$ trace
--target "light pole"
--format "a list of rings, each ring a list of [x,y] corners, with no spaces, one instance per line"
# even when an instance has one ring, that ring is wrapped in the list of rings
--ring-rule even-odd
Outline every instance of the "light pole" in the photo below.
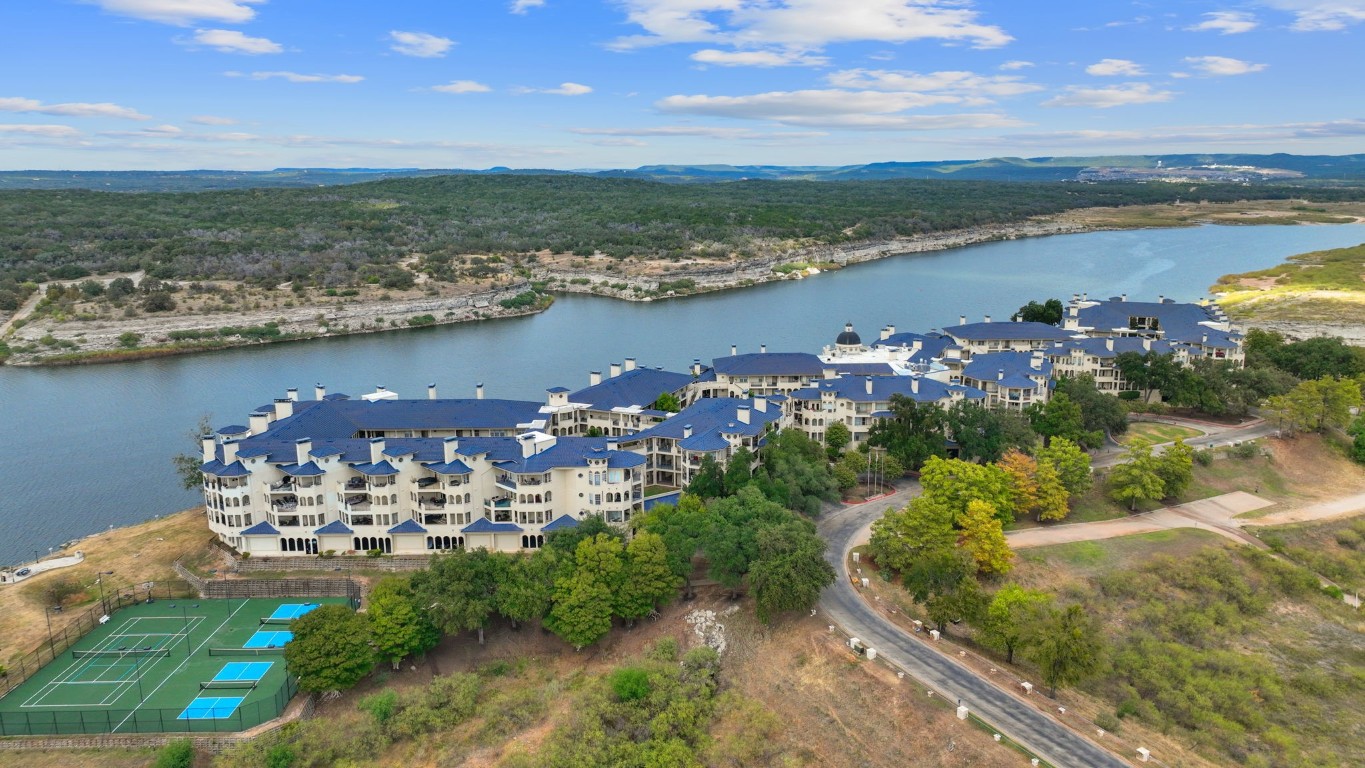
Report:
[[[96,583],[99,588],[100,602],[102,610],[102,614],[106,615],[109,613],[107,605],[105,601],[105,596],[103,591],[102,580],[104,575],[113,575],[114,571],[98,572]]]
[[[49,643],[49,648],[54,660],[56,656],[55,649],[55,645],[53,639],[50,616],[51,610],[51,606],[44,606]]]

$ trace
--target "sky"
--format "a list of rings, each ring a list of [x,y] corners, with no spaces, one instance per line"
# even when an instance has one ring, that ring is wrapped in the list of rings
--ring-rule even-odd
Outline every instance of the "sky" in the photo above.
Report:
[[[484,168],[602,168],[685,163],[824,165],[995,157],[1216,152],[1339,154],[1365,152],[1365,0],[1150,0],[323,0],[7,0],[0,8],[0,169],[266,169],[284,167]]]

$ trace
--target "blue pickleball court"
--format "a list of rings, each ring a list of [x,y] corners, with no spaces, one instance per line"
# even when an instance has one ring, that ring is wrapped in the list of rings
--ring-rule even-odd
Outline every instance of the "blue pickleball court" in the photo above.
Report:
[[[246,697],[200,697],[195,699],[178,715],[177,720],[214,720],[230,718]]]
[[[278,630],[261,630],[256,632],[243,644],[243,648],[250,649],[281,648],[293,639],[293,632]]]

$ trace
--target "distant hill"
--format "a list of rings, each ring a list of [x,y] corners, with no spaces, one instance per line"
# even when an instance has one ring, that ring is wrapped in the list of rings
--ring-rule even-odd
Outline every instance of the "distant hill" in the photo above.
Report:
[[[512,169],[503,167],[484,169],[280,168],[269,171],[190,170],[186,171],[58,171],[46,170],[0,171],[0,189],[85,189],[111,191],[201,191],[231,189],[330,186],[387,179],[452,175],[570,175],[641,179],[677,183],[710,183],[748,180],[853,181],[912,179],[945,179],[995,181],[1076,181],[1086,169],[1174,169],[1207,166],[1243,166],[1301,173],[1298,184],[1365,183],[1365,154],[1335,156],[1278,154],[1194,154],[1069,157],[1005,157],[974,160],[884,162],[844,166],[723,165],[652,165],[629,169],[583,170]]]

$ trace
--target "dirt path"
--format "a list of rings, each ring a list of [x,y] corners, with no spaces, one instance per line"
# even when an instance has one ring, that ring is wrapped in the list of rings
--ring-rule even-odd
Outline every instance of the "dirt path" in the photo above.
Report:
[[[0,339],[9,333],[16,322],[27,319],[33,312],[39,303],[45,296],[49,287],[55,285],[67,285],[78,284],[87,280],[94,280],[101,283],[107,287],[113,280],[122,277],[128,277],[138,284],[145,275],[145,271],[112,274],[104,277],[51,281],[39,284],[38,288],[10,318],[0,325]]]

